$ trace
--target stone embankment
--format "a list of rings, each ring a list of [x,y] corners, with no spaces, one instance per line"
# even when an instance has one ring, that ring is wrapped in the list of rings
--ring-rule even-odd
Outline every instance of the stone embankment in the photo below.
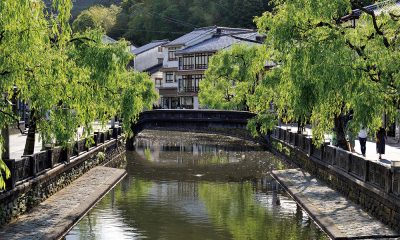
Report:
[[[343,196],[357,204],[368,213],[397,231],[400,231],[400,169],[397,163],[387,164],[375,161],[371,161],[360,156],[343,150],[327,144],[317,147],[312,144],[312,139],[307,136],[276,127],[271,136],[272,148],[273,152],[289,160],[326,183],[330,187],[340,192]]]
[[[299,169],[289,169],[287,170],[273,171],[272,175],[289,193],[310,215],[324,230],[332,239],[362,239],[395,238],[400,237],[400,234],[369,215],[359,205],[352,202],[336,191],[329,187],[324,183],[314,178],[309,174]]]
[[[76,180],[71,184],[58,192],[37,206],[30,212],[23,215],[15,221],[0,229],[0,234],[1,238],[11,240],[16,239],[58,239],[68,231],[85,213],[111,189],[126,175],[126,171],[121,169],[117,169],[105,167],[95,167]]]
[[[24,156],[20,159],[12,160],[5,160],[11,172],[11,177],[7,182],[7,190],[0,193],[0,225],[3,225],[31,209],[71,183],[76,179],[94,167],[100,165],[104,164],[125,152],[125,146],[123,140],[121,128],[115,128],[108,131],[95,133],[93,140],[85,139],[76,142],[72,148],[68,149],[64,149],[57,147],[50,149],[28,156]],[[93,144],[85,144],[88,141]]]

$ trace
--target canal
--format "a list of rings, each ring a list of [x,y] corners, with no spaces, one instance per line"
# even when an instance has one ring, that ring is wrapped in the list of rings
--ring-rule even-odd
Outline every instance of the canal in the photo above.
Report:
[[[123,165],[127,170],[128,176],[99,202],[66,236],[66,240],[85,239],[164,239],[179,240],[198,239],[328,239],[325,233],[321,231],[302,209],[281,189],[268,173],[273,169],[283,169],[288,166],[253,142],[219,135],[145,130],[137,137],[136,151],[127,153],[126,161]]]

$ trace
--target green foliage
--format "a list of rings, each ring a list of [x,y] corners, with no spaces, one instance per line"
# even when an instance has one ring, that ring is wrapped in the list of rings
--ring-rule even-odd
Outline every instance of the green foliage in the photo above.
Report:
[[[115,5],[111,5],[110,7],[106,7],[98,5],[93,6],[79,14],[79,15],[74,21],[72,25],[72,29],[76,32],[83,32],[90,29],[96,29],[101,28],[108,34],[113,27],[116,23],[117,15],[121,12],[121,8]]]
[[[400,26],[398,20],[392,17],[386,12],[376,16],[372,13],[365,12],[357,24],[357,28],[351,28],[348,23],[341,23],[336,20],[350,12],[351,4],[361,7],[355,3],[347,0],[323,1],[316,2],[305,0],[279,2],[274,14],[266,13],[261,17],[256,19],[260,31],[267,33],[267,43],[271,58],[275,62],[280,63],[280,67],[274,70],[279,73],[280,79],[277,89],[279,96],[274,99],[278,110],[278,115],[289,120],[305,121],[310,120],[313,127],[313,134],[318,143],[322,142],[325,133],[329,132],[335,126],[335,119],[346,114],[351,114],[353,118],[353,126],[367,125],[373,131],[382,125],[382,115],[387,114],[392,121],[395,117],[397,104],[399,100],[398,61],[399,54],[395,32]],[[374,18],[377,22],[379,27],[375,28],[373,22]],[[385,43],[386,39],[391,39],[389,45]]]
[[[263,62],[265,58],[265,48],[260,45],[235,45],[231,48],[214,55],[210,60],[209,67],[205,74],[205,78],[200,83],[200,88],[199,99],[202,106],[218,109],[241,110],[246,110],[255,107],[249,104],[249,96],[257,91],[257,87],[261,79],[261,73],[264,67]]]
[[[148,75],[127,70],[126,66],[133,57],[128,50],[128,42],[120,41],[114,44],[104,44],[101,40],[104,33],[98,30],[94,30],[72,34],[69,23],[71,6],[71,0],[54,0],[51,8],[46,10],[43,1],[17,0],[6,0],[0,2],[0,61],[0,91],[4,96],[4,101],[0,101],[0,128],[4,128],[8,124],[18,120],[18,116],[13,114],[10,103],[15,85],[18,90],[16,97],[28,103],[36,119],[36,123],[44,142],[56,142],[65,146],[70,145],[76,134],[76,129],[81,126],[85,127],[85,137],[89,134],[94,120],[100,120],[103,125],[112,117],[117,115],[123,117],[123,123],[128,134],[130,134],[130,124],[136,120],[139,113],[145,108],[150,108],[157,97],[153,84]],[[0,186],[4,186],[3,179],[1,174],[0,179]]]

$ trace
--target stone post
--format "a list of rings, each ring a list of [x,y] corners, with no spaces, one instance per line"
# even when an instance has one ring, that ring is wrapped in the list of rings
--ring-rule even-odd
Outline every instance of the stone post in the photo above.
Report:
[[[1,130],[1,134],[3,139],[3,144],[2,159],[10,159],[10,142],[9,133],[9,129],[8,125]]]

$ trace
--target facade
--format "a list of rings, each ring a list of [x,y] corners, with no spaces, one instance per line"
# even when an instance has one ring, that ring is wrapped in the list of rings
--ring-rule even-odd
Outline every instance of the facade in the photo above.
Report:
[[[204,78],[204,73],[208,66],[209,58],[218,51],[228,48],[234,44],[240,43],[255,44],[261,43],[263,39],[255,30],[249,29],[231,28],[212,26],[213,27],[199,28],[168,43],[163,46],[163,65],[161,70],[163,74],[164,81],[159,88],[161,108],[170,109],[200,109],[198,98],[199,86],[200,81]]]
[[[155,40],[143,46],[136,48],[131,51],[135,56],[134,60],[131,64],[135,70],[142,72],[147,72],[155,84],[157,92],[164,81],[163,78],[163,74],[160,70],[163,64],[163,46],[169,42],[168,40]]]

